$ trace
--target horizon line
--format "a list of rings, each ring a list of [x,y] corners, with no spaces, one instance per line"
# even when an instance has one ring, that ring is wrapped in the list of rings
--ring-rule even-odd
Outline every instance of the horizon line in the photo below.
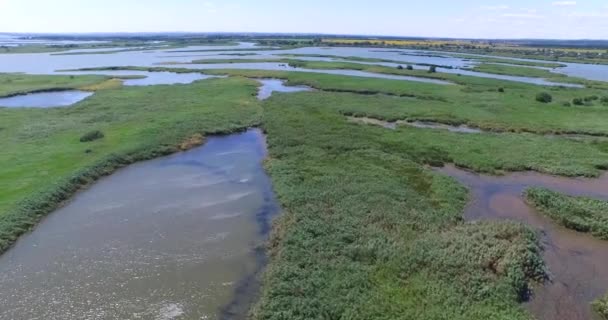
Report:
[[[409,36],[389,35],[367,34],[318,33],[298,32],[244,32],[222,31],[105,31],[83,32],[8,32],[0,31],[0,35],[34,35],[38,36],[49,35],[97,35],[125,35],[142,34],[157,35],[180,34],[205,35],[214,34],[247,35],[282,35],[305,36],[312,36],[351,37],[370,38],[374,37],[383,38],[429,39],[467,40],[508,40],[512,41],[533,40],[568,41],[608,41],[608,39],[590,38],[499,38],[487,38],[465,37],[448,37],[426,36]]]

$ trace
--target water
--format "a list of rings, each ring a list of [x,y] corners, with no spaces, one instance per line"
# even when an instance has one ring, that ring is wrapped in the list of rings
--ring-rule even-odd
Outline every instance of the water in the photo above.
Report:
[[[277,211],[270,182],[260,164],[265,156],[264,137],[258,129],[244,133],[223,137],[210,138],[205,146],[167,157],[129,166],[100,181],[87,190],[76,195],[72,201],[43,220],[32,233],[24,236],[0,258],[0,308],[3,319],[216,319],[228,313],[230,319],[242,317],[241,308],[224,309],[226,305],[247,304],[255,297],[256,285],[253,276],[265,259],[257,249],[264,241],[270,225],[269,220]],[[237,290],[243,294],[236,301],[233,293]]]
[[[261,62],[257,63],[238,63],[216,64],[193,64],[183,65],[182,67],[190,69],[206,70],[225,69],[265,70],[289,71],[296,72],[321,73],[324,74],[343,75],[356,77],[373,78],[419,82],[443,85],[451,85],[452,83],[448,81],[418,77],[386,74],[375,73],[356,70],[326,69],[314,69],[298,68],[291,67],[283,63],[278,63]]]
[[[55,55],[47,53],[35,54],[13,54],[1,55],[0,64],[0,72],[21,72],[33,74],[52,74],[59,70],[116,66],[120,67],[139,66],[150,67],[170,61],[181,63],[190,63],[193,57],[192,52],[199,50],[226,50],[201,54],[207,59],[227,59],[226,54],[243,52],[230,50],[239,49],[255,48],[254,44],[248,43],[241,43],[237,46],[195,46],[177,50],[173,49],[167,49],[152,51],[129,51],[110,54],[86,55]],[[234,59],[245,58],[254,58],[259,59],[278,58],[283,54],[321,54],[345,57],[354,56],[366,58],[386,59],[398,61],[404,64],[425,64],[448,65],[456,69],[440,69],[441,72],[452,73],[543,85],[578,86],[552,82],[538,78],[519,77],[489,74],[459,69],[475,65],[467,59],[452,57],[445,53],[440,56],[427,56],[420,51],[410,50],[402,50],[398,52],[391,50],[382,50],[366,48],[323,48],[311,47],[286,50],[272,50],[251,52],[257,54],[250,56],[229,56]],[[370,77],[414,81],[420,81],[438,84],[445,84],[450,82],[438,80],[401,76],[381,75],[351,70],[309,70],[292,68],[291,71],[300,71]],[[569,67],[558,71],[571,75],[594,79],[608,74],[608,66],[599,66],[575,64],[568,64]],[[196,69],[240,68],[247,69],[280,70],[279,64],[231,64],[208,66],[197,66]],[[329,58],[310,57],[298,59],[326,61],[333,61]],[[395,66],[399,64],[384,63],[380,62],[375,64],[389,66]]]
[[[131,71],[132,70],[111,70],[107,71],[76,71],[62,72],[62,74],[79,75],[102,75],[120,77],[137,76],[142,78],[132,79],[126,79],[122,81],[125,86],[137,86],[160,85],[183,84],[188,84],[200,80],[212,78],[216,78],[219,76],[211,76],[198,73],[185,73],[163,72]]]
[[[0,98],[0,107],[19,108],[25,107],[42,108],[56,107],[69,106],[74,104],[87,98],[93,94],[92,92],[88,92],[75,90],[71,90],[67,91],[61,91],[47,92],[33,93],[24,95],[20,95],[4,98]]]
[[[605,294],[608,288],[608,242],[596,239],[586,234],[580,233],[561,227],[526,204],[521,194],[529,187],[543,187],[574,196],[586,196],[608,200],[608,173],[597,179],[569,178],[551,176],[535,173],[515,173],[500,177],[475,174],[450,166],[438,170],[455,178],[470,189],[471,199],[465,211],[465,219],[470,221],[479,220],[511,220],[523,222],[536,228],[542,235],[542,243],[544,247],[544,259],[550,271],[550,281],[534,290],[533,297],[526,307],[539,319],[564,320],[587,320],[593,317],[590,303]]]
[[[259,79],[256,81],[260,82],[261,86],[259,89],[257,98],[260,100],[265,100],[270,98],[273,92],[283,92],[287,93],[292,92],[296,92],[311,91],[312,88],[305,86],[286,86],[285,83],[286,81],[278,79]]]

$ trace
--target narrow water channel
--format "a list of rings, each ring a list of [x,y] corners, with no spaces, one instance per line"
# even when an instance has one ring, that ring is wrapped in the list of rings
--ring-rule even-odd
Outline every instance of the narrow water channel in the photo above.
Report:
[[[536,173],[515,173],[500,177],[480,175],[462,170],[451,165],[437,171],[453,177],[469,188],[471,193],[471,200],[465,211],[465,219],[469,221],[482,220],[514,220],[528,224],[540,231],[544,248],[544,258],[550,272],[550,280],[542,286],[536,288],[527,307],[538,319],[549,320],[584,320],[595,319],[590,304],[594,300],[604,295],[608,290],[608,241],[597,240],[589,235],[570,230],[558,225],[526,204],[522,194],[528,187],[545,187],[555,191],[577,196],[587,196],[600,199],[608,199],[608,173],[597,179],[555,177]]]
[[[70,203],[50,215],[39,224],[32,233],[22,237],[13,248],[0,257],[0,307],[3,319],[200,319],[241,318],[256,293],[256,275],[265,261],[260,249],[270,228],[269,219],[279,211],[273,196],[271,184],[262,167],[262,161],[266,154],[264,135],[258,130],[250,130],[244,133],[212,138],[202,147],[170,156],[129,166],[100,181],[87,190],[76,195]]]

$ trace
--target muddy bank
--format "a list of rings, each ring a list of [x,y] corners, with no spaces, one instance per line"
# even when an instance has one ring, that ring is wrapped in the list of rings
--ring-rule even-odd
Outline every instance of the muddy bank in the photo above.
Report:
[[[129,166],[100,181],[87,190],[76,195],[70,203],[45,218],[32,233],[24,236],[0,258],[0,311],[8,319],[218,319],[228,312],[232,319],[242,317],[255,296],[257,274],[263,265],[265,257],[259,249],[266,239],[271,217],[278,212],[270,182],[261,165],[266,153],[264,138],[258,129],[239,134],[210,138],[204,146],[174,155]]]
[[[455,178],[470,189],[471,200],[465,211],[465,219],[469,221],[480,220],[513,220],[529,224],[541,232],[544,249],[544,258],[550,272],[550,278],[545,285],[535,289],[527,308],[540,320],[586,320],[595,318],[590,303],[605,294],[608,288],[608,241],[598,240],[589,235],[566,229],[541,214],[526,204],[522,194],[528,187],[543,187],[569,195],[586,196],[601,199],[608,199],[608,173],[597,179],[555,177],[536,173],[515,173],[500,177],[480,175],[462,170],[450,165],[436,170]]]

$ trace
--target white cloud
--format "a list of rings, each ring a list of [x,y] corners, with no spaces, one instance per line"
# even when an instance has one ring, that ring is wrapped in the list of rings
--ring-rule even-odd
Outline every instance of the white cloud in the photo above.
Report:
[[[577,4],[577,2],[575,1],[557,1],[552,3],[553,6],[576,6]]]
[[[508,5],[506,5],[502,4],[504,5],[486,6],[482,6],[483,11],[484,10],[497,11],[506,10],[510,8]]]
[[[502,15],[503,17],[512,18],[516,18],[535,19],[540,19],[545,17],[543,16],[535,13],[529,12],[527,13],[506,13]]]

